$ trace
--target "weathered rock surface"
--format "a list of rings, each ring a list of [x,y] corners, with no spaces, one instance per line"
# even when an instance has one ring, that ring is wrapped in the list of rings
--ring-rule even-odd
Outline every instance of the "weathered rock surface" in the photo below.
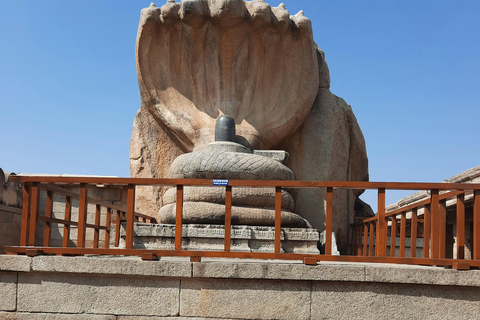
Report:
[[[368,165],[364,138],[351,108],[345,101],[331,93],[329,71],[322,51],[313,41],[310,21],[301,13],[291,17],[283,5],[273,9],[263,1],[184,1],[180,3],[169,1],[162,9],[152,6],[142,11],[137,40],[137,70],[142,101],[142,105],[135,118],[131,143],[131,176],[136,177],[165,177],[175,157],[213,141],[215,121],[221,114],[228,114],[235,118],[238,135],[244,138],[243,144],[258,149],[281,149],[291,153],[287,164],[299,180],[368,180]],[[339,249],[345,247],[348,224],[352,222],[355,202],[360,191],[335,190],[333,223]],[[320,230],[324,229],[324,210],[326,190],[300,189],[296,195],[296,211]],[[160,188],[146,187],[137,191],[137,210],[156,215],[162,204]]]

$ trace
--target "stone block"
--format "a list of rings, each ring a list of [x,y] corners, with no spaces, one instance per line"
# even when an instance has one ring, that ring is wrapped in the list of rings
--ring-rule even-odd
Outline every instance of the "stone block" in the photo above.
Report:
[[[193,264],[193,277],[198,278],[229,278],[252,279],[266,279],[289,280],[312,280],[335,281],[364,281],[364,266],[352,264],[319,264],[315,266],[308,266],[301,263],[289,263],[257,262],[253,263],[245,262],[243,263],[226,261],[228,262],[213,262]]]
[[[274,227],[259,226],[234,225],[231,229],[231,251],[248,252],[274,252]],[[223,251],[225,231],[223,225],[215,225],[187,224],[182,227],[182,248],[186,250],[212,250]],[[174,247],[175,225],[167,224],[158,224],[134,223],[134,248],[143,249],[157,249],[172,250]],[[317,246],[319,239],[319,234],[316,229],[308,228],[282,228],[281,236],[282,244],[281,251],[287,253],[297,253],[320,254]],[[122,224],[121,233],[121,240],[120,247],[125,247],[125,224]]]
[[[372,264],[365,266],[365,281],[368,282],[399,283],[418,284],[450,285],[465,286],[473,286],[480,287],[480,270],[469,270],[468,272],[455,270],[442,269],[438,267],[419,266],[399,265],[392,266],[387,264]]]
[[[46,273],[19,273],[17,310],[22,312],[80,313],[165,316],[173,316],[179,313],[179,294],[180,280],[146,277],[124,276],[113,275],[109,276],[92,274],[82,274]]]
[[[8,255],[0,255],[0,271],[19,271],[26,272],[30,271],[32,258],[26,256]]]
[[[137,257],[68,257],[46,256],[38,256],[33,258],[32,267],[32,271],[71,273],[114,274],[130,276],[157,276],[180,277],[191,277],[191,263],[186,261],[182,262],[176,261],[143,261]]]
[[[374,283],[314,282],[312,289],[312,300],[311,319],[337,319],[341,318],[372,319],[384,318],[395,319],[477,319],[480,308],[480,291],[476,288],[463,288],[452,286],[414,285],[405,285]]]
[[[181,285],[181,294],[180,315],[187,317],[198,317],[256,319],[310,319],[310,282],[304,281],[276,281],[266,280],[262,281],[231,279],[226,279],[222,281],[217,281],[197,279],[183,279]]]
[[[0,272],[0,290],[1,294],[0,305],[0,311],[13,311],[16,309],[17,277],[17,272]]]
[[[118,318],[113,315],[105,315],[83,314],[65,314],[43,313],[39,313],[7,312],[0,312],[0,319],[9,320],[115,320]]]

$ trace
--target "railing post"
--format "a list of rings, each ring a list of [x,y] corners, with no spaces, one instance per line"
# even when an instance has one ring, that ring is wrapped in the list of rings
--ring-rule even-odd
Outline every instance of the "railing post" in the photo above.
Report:
[[[224,247],[224,251],[229,252],[231,248],[231,217],[232,195],[232,186],[228,185],[226,187],[225,209],[225,228]]]
[[[394,214],[392,217],[391,226],[390,245],[390,257],[395,257],[396,255],[396,242],[397,226],[397,222],[396,217]]]
[[[363,223],[363,246],[362,255],[364,256],[368,256],[368,245],[369,241],[368,234],[369,229],[368,227],[368,223]]]
[[[39,193],[38,183],[34,183],[32,184],[31,193],[30,212],[29,227],[28,244],[29,246],[33,246],[35,245],[36,231],[36,227],[38,216]]]
[[[369,222],[369,247],[368,256],[374,256],[375,252],[374,252],[374,242],[375,226],[375,222]],[[376,251],[378,252],[378,247],[377,250],[375,250]],[[378,220],[377,221],[378,223]],[[377,229],[378,231],[378,228]]]
[[[127,196],[127,215],[126,220],[127,218],[126,227],[126,249],[132,249],[133,247],[133,239],[134,223],[134,219],[135,197],[135,185],[131,184],[128,185]]]
[[[431,209],[430,211],[431,206],[429,205],[425,205],[424,208],[424,213],[423,234],[423,258],[429,258],[430,256],[430,246],[431,236],[430,238],[431,232]]]
[[[63,237],[62,246],[64,247],[68,247],[68,243],[70,235],[70,225],[69,223],[71,219],[71,207],[72,203],[71,198],[70,196],[66,196],[65,205],[65,211],[64,220],[66,220],[63,230]]]
[[[431,203],[430,207],[431,213],[431,255],[432,258],[440,258],[439,247],[439,239],[440,235],[439,226],[439,190],[434,188],[431,192]]]
[[[95,215],[95,226],[94,233],[93,248],[98,248],[99,244],[99,237],[100,229],[96,227],[100,227],[100,222],[101,206],[97,204],[96,206]]]
[[[78,228],[77,247],[81,248],[85,247],[86,228],[87,212],[87,185],[83,182],[81,185],[80,183],[79,202]]]
[[[22,246],[26,246],[28,242],[28,236],[29,232],[28,228],[29,222],[30,209],[31,191],[31,185],[27,183],[25,185],[24,183],[23,197],[22,218],[21,228],[21,232],[20,245]]]
[[[439,217],[438,221],[439,227],[439,257],[441,258],[445,258],[446,252],[446,216],[447,212],[446,207],[446,199],[444,199],[440,201],[439,210]]]
[[[121,225],[122,215],[120,210],[116,210],[116,216],[115,235],[115,247],[119,247],[120,241],[120,233]]]
[[[175,250],[181,250],[182,238],[182,230],[183,208],[183,185],[177,185],[176,204],[176,213],[175,234]]]
[[[378,212],[377,216],[378,220],[377,219],[376,241],[376,256],[386,256],[387,238],[387,226],[385,218],[385,188],[378,188]]]
[[[417,208],[412,209],[411,227],[411,231],[410,252],[410,257],[416,257],[417,243],[417,229],[418,225],[417,212]]]
[[[474,196],[473,219],[473,259],[478,260],[480,260],[480,190],[474,190]]]
[[[457,195],[456,208],[456,259],[464,259],[465,247],[465,210],[464,193]]]
[[[399,253],[399,257],[405,257],[405,250],[406,230],[406,213],[404,210],[400,215],[400,236]]]
[[[331,255],[332,253],[332,227],[333,205],[333,188],[331,187],[327,187],[326,209],[326,227],[325,254],[327,255]]]
[[[47,191],[47,195],[45,212],[45,216],[46,218],[50,218],[52,217],[53,205],[53,192],[51,191]],[[48,247],[50,243],[51,231],[52,222],[50,221],[45,221],[44,232],[43,246]]]
[[[274,235],[275,239],[274,243],[275,243],[274,249],[276,254],[281,252],[281,187],[277,186],[276,188],[275,195],[275,230]]]
[[[112,210],[109,206],[107,209],[106,223],[105,238],[105,245],[104,247],[108,249],[109,248],[110,236],[111,220]]]

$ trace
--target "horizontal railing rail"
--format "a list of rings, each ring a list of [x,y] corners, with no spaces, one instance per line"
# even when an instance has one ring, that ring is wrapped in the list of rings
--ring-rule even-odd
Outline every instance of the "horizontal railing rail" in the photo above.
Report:
[[[186,256],[196,260],[202,257],[222,257],[276,259],[298,259],[308,263],[315,263],[319,261],[343,261],[401,263],[450,266],[457,268],[480,267],[480,184],[468,183],[424,183],[392,182],[327,181],[228,180],[226,186],[215,185],[214,180],[208,179],[164,179],[142,178],[76,177],[33,176],[14,176],[9,179],[24,184],[24,191],[21,242],[19,247],[6,247],[7,253],[14,254],[101,254],[138,255],[144,258],[159,256]],[[281,193],[283,188],[322,188],[326,190],[325,217],[325,251],[321,254],[303,254],[281,253]],[[231,252],[232,232],[232,189],[237,187],[275,187],[274,251],[270,253],[258,252]],[[185,186],[212,186],[225,189],[224,251],[195,251],[182,249],[183,203],[183,191]],[[134,249],[134,222],[155,223],[154,217],[135,212],[135,190],[137,186],[172,186],[176,188],[176,213],[174,249],[168,250]],[[376,216],[352,224],[350,235],[350,255],[332,256],[332,238],[334,195],[336,189],[378,189],[378,212]],[[459,204],[463,204],[466,191],[473,195],[473,229],[472,260],[460,255],[455,259],[445,259],[446,210],[445,205],[446,199],[454,197]],[[430,192],[430,198],[390,212],[385,211],[385,190],[426,190]],[[87,186],[123,186],[127,191],[126,207],[117,206],[101,200],[92,199],[87,196]],[[52,223],[64,224],[63,238],[67,240],[70,226],[77,226],[78,232],[76,247],[69,247],[63,243],[61,247],[51,247],[48,241]],[[71,221],[70,204],[65,206],[65,218],[52,217],[51,209],[54,193],[66,197],[66,204],[75,199],[79,200],[78,221]],[[418,257],[410,251],[410,257],[405,257],[405,243],[407,236],[407,219],[410,226],[410,241],[416,243],[416,238],[423,238],[423,257]],[[457,248],[465,248],[465,207],[460,205],[457,209]],[[123,221],[125,230],[125,249],[109,247],[110,229],[115,222],[115,247],[119,246],[120,228]],[[47,190],[47,202],[44,216],[38,215],[38,193],[40,189]],[[45,229],[42,247],[35,244],[36,224],[40,221],[44,223]],[[95,223],[87,223],[86,217],[88,203],[96,206]],[[88,227],[94,230],[93,249],[85,246],[85,231]],[[97,248],[100,229],[105,232],[105,248]],[[397,223],[400,237],[400,253],[395,256]],[[61,185],[79,188],[78,194],[62,190]],[[416,216],[419,209],[424,209],[423,218]],[[390,253],[387,254],[387,240],[390,235]],[[406,212],[415,212],[408,220]],[[116,220],[111,219],[116,213]]]

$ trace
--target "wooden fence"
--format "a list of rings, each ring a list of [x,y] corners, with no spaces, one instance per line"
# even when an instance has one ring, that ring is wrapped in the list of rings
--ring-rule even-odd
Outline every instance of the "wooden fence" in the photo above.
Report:
[[[447,266],[459,269],[467,269],[480,266],[480,184],[450,183],[412,183],[333,181],[278,181],[256,180],[229,180],[227,185],[215,187],[226,189],[224,250],[220,251],[195,251],[182,249],[183,186],[213,186],[213,180],[204,179],[103,178],[22,176],[16,176],[9,179],[24,184],[22,225],[20,246],[6,248],[7,254],[26,254],[31,256],[41,254],[74,255],[94,254],[99,255],[136,255],[146,259],[155,259],[162,256],[178,256],[189,257],[193,261],[198,261],[203,257],[215,257],[300,260],[307,264],[315,264],[319,261],[365,262]],[[325,223],[326,237],[324,254],[305,254],[281,253],[281,188],[326,188]],[[231,221],[232,189],[238,187],[275,187],[275,221],[274,252],[231,252]],[[134,221],[156,223],[154,218],[135,211],[135,186],[176,186],[176,210],[175,241],[174,250],[133,249]],[[378,216],[351,224],[350,255],[332,256],[332,234],[333,196],[336,189],[374,189],[378,191]],[[385,213],[385,191],[390,190],[428,190],[431,195],[428,199],[391,212]],[[98,185],[127,186],[127,207],[121,207],[87,197],[87,187]],[[455,196],[457,201],[456,211],[457,257],[449,260],[445,257],[446,211],[446,200]],[[465,245],[465,207],[464,202],[466,193],[471,195],[473,203],[473,228],[472,259],[465,259],[463,252]],[[65,213],[63,219],[52,216],[53,194],[65,196]],[[53,223],[63,226],[63,246],[50,247],[50,234]],[[115,247],[119,246],[121,222],[125,222],[125,249],[109,247],[112,224],[115,223]],[[407,237],[407,214],[410,210],[412,214],[408,220],[410,224],[410,242],[415,250],[410,249],[410,257],[405,257],[405,244]],[[45,215],[39,215],[39,193],[41,189],[47,192]],[[78,232],[74,247],[68,245],[70,226],[77,226]],[[87,223],[87,204],[95,205],[95,222]],[[78,199],[78,216],[76,221],[71,217],[71,199]],[[416,256],[416,240],[419,236],[423,239],[423,254],[420,258]],[[40,245],[36,239],[38,223],[44,223],[43,241]],[[93,239],[91,247],[86,247],[86,229],[93,229]],[[78,193],[64,191],[60,185],[78,186]],[[104,247],[99,249],[100,230],[104,230]],[[395,255],[397,231],[400,239],[399,254]],[[423,215],[420,219],[417,214],[419,208],[423,208]],[[387,256],[388,238],[390,236],[390,252]]]

